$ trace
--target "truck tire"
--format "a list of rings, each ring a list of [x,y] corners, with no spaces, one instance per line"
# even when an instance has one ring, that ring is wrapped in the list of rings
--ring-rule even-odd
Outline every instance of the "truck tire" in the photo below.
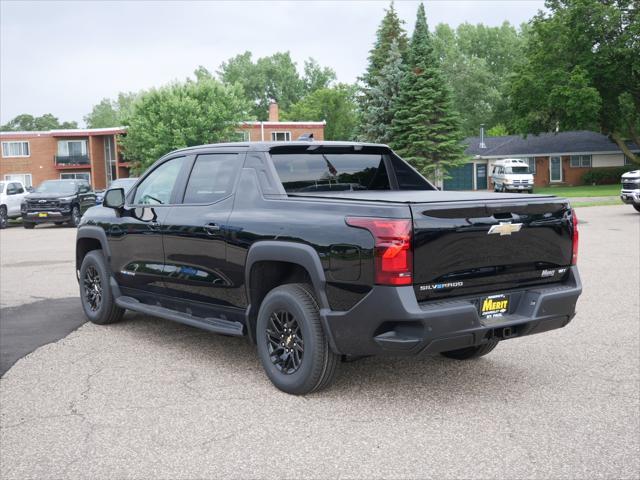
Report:
[[[81,215],[79,207],[75,204],[72,208],[71,214],[71,218],[69,221],[69,225],[73,227],[77,227],[79,225],[82,215]]]
[[[80,270],[80,295],[83,309],[86,316],[92,323],[102,325],[114,323],[120,321],[123,315],[125,310],[117,306],[114,300],[109,281],[109,275],[105,263],[104,257],[101,250],[91,250],[84,258]]]
[[[23,227],[26,229],[33,229],[35,228],[35,224],[32,222],[24,221],[23,219]]]
[[[633,205],[636,210],[636,211],[640,212],[640,205]]]
[[[464,348],[440,353],[445,357],[454,359],[459,360],[465,360],[477,358],[488,354],[496,347],[500,340],[492,340],[487,343],[482,345]]]
[[[289,394],[303,395],[325,388],[330,385],[334,378],[340,357],[331,351],[320,320],[318,304],[312,292],[312,287],[307,284],[285,284],[272,290],[267,294],[260,307],[257,320],[256,337],[259,357],[268,377],[277,388]]]
[[[7,207],[5,205],[1,205],[0,208],[0,229],[3,229],[7,227],[8,221]]]

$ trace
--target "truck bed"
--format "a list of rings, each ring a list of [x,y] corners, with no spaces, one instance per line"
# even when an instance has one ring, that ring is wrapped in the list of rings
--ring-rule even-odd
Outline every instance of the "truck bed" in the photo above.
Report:
[[[480,192],[476,191],[472,192],[416,190],[370,190],[368,191],[330,191],[295,193],[288,193],[290,197],[317,197],[342,200],[350,200],[408,204],[421,203],[466,202],[511,202],[516,200],[520,203],[526,203],[532,201],[549,200],[556,201],[560,198],[551,195],[519,194]]]

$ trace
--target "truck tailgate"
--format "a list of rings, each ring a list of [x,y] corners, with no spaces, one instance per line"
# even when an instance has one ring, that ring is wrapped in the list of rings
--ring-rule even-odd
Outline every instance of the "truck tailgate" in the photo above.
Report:
[[[497,292],[522,286],[561,281],[566,274],[572,258],[572,234],[571,211],[566,200],[546,197],[542,199],[518,200],[507,202],[479,201],[471,205],[467,203],[449,204],[419,203],[410,205],[413,217],[414,235],[414,288],[419,301],[462,295]]]

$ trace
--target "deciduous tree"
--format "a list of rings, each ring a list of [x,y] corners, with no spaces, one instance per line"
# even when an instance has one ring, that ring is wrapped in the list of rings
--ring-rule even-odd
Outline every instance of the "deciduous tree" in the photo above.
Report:
[[[353,140],[356,122],[355,87],[345,84],[339,84],[334,87],[318,89],[306,96],[292,107],[289,112],[283,112],[283,119],[294,121],[319,121],[326,120],[324,135],[326,140]]]
[[[243,95],[241,87],[234,85],[225,85],[212,78],[202,78],[196,81],[177,82],[166,86],[148,91],[141,95],[129,119],[127,135],[122,139],[126,158],[133,162],[138,172],[143,170],[160,157],[173,150],[189,146],[226,141],[232,138],[240,122],[248,117],[249,105]]]
[[[581,129],[596,129],[608,134],[631,159],[640,163],[640,158],[628,150],[625,140],[630,139],[640,144],[640,11],[635,0],[548,0],[546,4],[548,12],[541,12],[532,20],[526,52],[526,63],[519,68],[513,78],[510,98],[512,107],[518,118],[517,127],[523,133],[535,133],[545,131]]]

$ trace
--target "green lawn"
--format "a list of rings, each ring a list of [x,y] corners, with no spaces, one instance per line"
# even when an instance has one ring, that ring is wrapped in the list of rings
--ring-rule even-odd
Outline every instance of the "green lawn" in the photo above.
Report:
[[[564,187],[537,187],[534,189],[534,193],[555,195],[565,197],[593,197],[614,196],[619,195],[621,187],[618,183],[611,185],[586,186]]]

